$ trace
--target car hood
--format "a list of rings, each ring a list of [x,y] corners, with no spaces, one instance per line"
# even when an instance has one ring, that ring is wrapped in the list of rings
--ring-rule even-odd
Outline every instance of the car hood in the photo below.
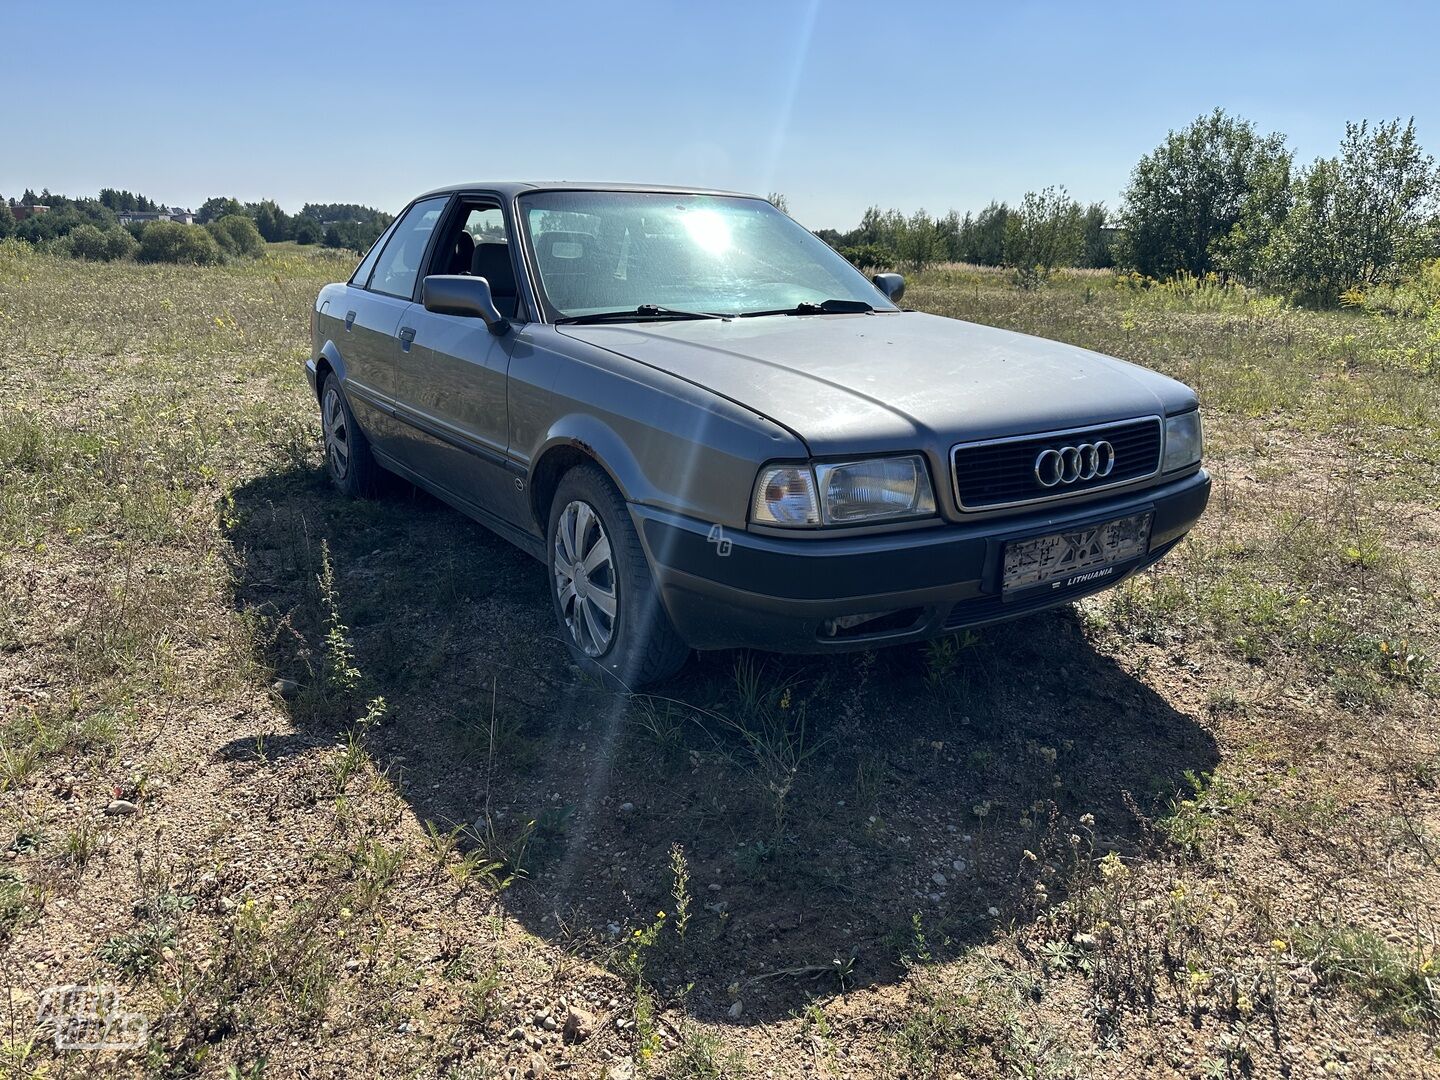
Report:
[[[1055,341],[917,312],[898,313],[791,316],[618,325],[557,327],[560,332],[695,383],[743,405],[793,431],[817,455],[947,445],[952,442],[1063,429],[1193,408],[1195,393],[1175,380],[1111,357]]]

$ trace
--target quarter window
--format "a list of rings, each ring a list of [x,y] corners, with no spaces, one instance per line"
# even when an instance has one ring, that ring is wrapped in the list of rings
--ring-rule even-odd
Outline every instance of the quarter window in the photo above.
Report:
[[[447,195],[415,203],[394,228],[377,262],[369,287],[374,291],[405,298],[412,297],[419,270],[432,234],[448,201]]]
[[[349,282],[352,286],[365,288],[375,264],[389,237],[395,228],[392,222],[382,233],[362,260]]]

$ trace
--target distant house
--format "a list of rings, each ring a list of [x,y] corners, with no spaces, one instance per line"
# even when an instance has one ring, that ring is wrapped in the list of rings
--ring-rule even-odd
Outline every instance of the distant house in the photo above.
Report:
[[[163,207],[156,211],[140,211],[130,210],[117,212],[117,219],[123,225],[135,223],[147,223],[155,221],[174,221],[186,224],[194,224],[195,220],[193,211],[186,209],[172,209]]]
[[[26,205],[11,201],[9,205],[13,217],[17,221],[47,213],[50,208],[46,205],[36,204]]]

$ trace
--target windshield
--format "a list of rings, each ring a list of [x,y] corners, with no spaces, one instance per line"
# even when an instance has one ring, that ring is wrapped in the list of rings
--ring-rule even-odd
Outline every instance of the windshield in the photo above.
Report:
[[[541,289],[554,318],[570,318],[605,312],[633,312],[646,305],[683,311],[736,314],[773,311],[829,301],[859,301],[878,310],[896,310],[870,282],[824,242],[763,200],[737,197],[594,191],[551,191],[522,195],[520,216],[534,253]]]

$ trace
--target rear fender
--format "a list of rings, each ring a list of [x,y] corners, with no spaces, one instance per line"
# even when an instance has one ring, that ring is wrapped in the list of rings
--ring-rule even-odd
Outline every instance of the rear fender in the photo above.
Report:
[[[318,394],[323,374],[332,373],[338,377],[343,388],[347,375],[345,361],[333,341],[327,340],[321,348],[319,357],[315,361],[317,371],[316,388]]]

